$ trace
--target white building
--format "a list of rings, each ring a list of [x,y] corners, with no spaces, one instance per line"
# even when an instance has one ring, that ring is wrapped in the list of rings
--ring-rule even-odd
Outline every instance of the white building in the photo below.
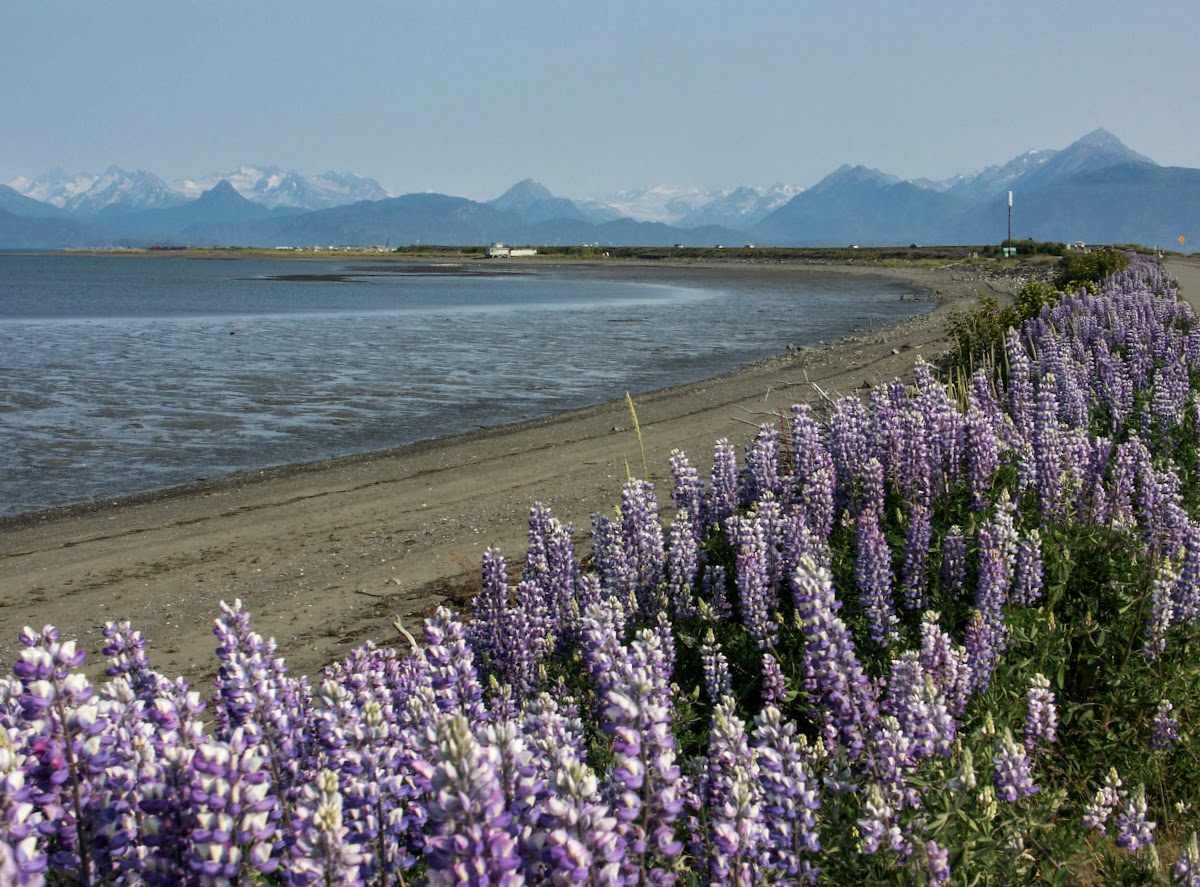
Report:
[[[485,257],[492,258],[531,256],[538,254],[536,249],[511,247],[497,241],[487,248]]]

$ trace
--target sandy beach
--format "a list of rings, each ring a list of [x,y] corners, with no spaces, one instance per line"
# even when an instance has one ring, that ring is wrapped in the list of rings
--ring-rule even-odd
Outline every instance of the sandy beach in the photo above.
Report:
[[[481,555],[488,546],[498,546],[515,568],[523,561],[529,506],[539,500],[585,535],[594,511],[611,512],[629,471],[642,475],[642,454],[628,406],[621,400],[573,412],[384,452],[245,474],[181,489],[0,520],[0,659],[14,661],[20,628],[51,623],[88,650],[92,673],[100,673],[103,623],[127,618],[149,638],[152,662],[162,672],[199,681],[216,672],[212,626],[221,600],[241,599],[251,611],[257,631],[274,639],[293,672],[311,675],[365,640],[394,643],[393,616],[414,628],[441,603],[466,607],[477,588]],[[669,453],[679,447],[707,474],[714,442],[722,436],[741,448],[760,424],[797,401],[812,401],[908,374],[918,354],[933,360],[946,349],[946,315],[987,293],[1003,296],[1017,291],[1025,277],[984,275],[972,267],[868,269],[848,266],[628,265],[576,272],[666,281],[703,275],[737,282],[750,290],[767,275],[876,274],[911,282],[913,295],[936,303],[930,312],[891,329],[866,332],[820,348],[796,350],[723,377],[640,396],[635,404],[648,471],[664,504],[669,505]]]

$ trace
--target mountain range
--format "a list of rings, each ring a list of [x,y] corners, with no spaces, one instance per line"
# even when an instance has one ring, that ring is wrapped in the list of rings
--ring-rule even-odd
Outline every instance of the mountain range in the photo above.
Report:
[[[746,186],[717,191],[660,186],[624,191],[603,200],[575,200],[555,195],[531,178],[487,202],[433,193],[392,196],[377,181],[345,171],[308,175],[274,166],[244,166],[227,173],[169,182],[148,171],[128,172],[114,165],[98,175],[57,171],[0,185],[0,249],[168,245],[241,245],[274,246],[408,244],[470,245],[498,241],[555,245],[814,245],[980,244],[1000,242],[1007,233],[1008,191],[1014,193],[1013,236],[1022,239],[1174,245],[1180,235],[1200,239],[1200,169],[1160,166],[1100,128],[1061,150],[1030,150],[1008,162],[944,180],[903,180],[875,169],[845,164],[808,189],[782,183],[767,188]]]

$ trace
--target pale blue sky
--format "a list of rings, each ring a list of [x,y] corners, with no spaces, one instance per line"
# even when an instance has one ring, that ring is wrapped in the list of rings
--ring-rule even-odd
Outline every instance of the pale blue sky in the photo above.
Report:
[[[1198,103],[1200,12],[1182,0],[1055,2],[738,2],[422,2],[77,2],[6,0],[0,8],[0,183],[56,167],[98,173],[110,164],[152,170],[167,178],[205,175],[248,163],[275,163],[307,173],[347,169],[376,178],[393,193],[433,190],[487,200],[528,175],[565,197],[603,196],[625,187],[665,184],[710,188],[782,182],[809,186],[844,162],[866,164],[900,176],[941,178],[1002,162],[1029,148],[1060,148],[1096,127],[1108,128],[1132,148],[1165,165],[1200,167],[1200,117]]]

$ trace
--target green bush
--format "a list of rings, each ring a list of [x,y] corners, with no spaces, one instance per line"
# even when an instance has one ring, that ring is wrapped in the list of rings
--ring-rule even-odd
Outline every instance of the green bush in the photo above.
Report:
[[[1098,284],[1109,276],[1124,270],[1128,267],[1129,259],[1125,253],[1109,249],[1103,249],[1090,252],[1066,254],[1059,260],[1057,273],[1054,282],[1055,287],[1064,291],[1088,284]]]

